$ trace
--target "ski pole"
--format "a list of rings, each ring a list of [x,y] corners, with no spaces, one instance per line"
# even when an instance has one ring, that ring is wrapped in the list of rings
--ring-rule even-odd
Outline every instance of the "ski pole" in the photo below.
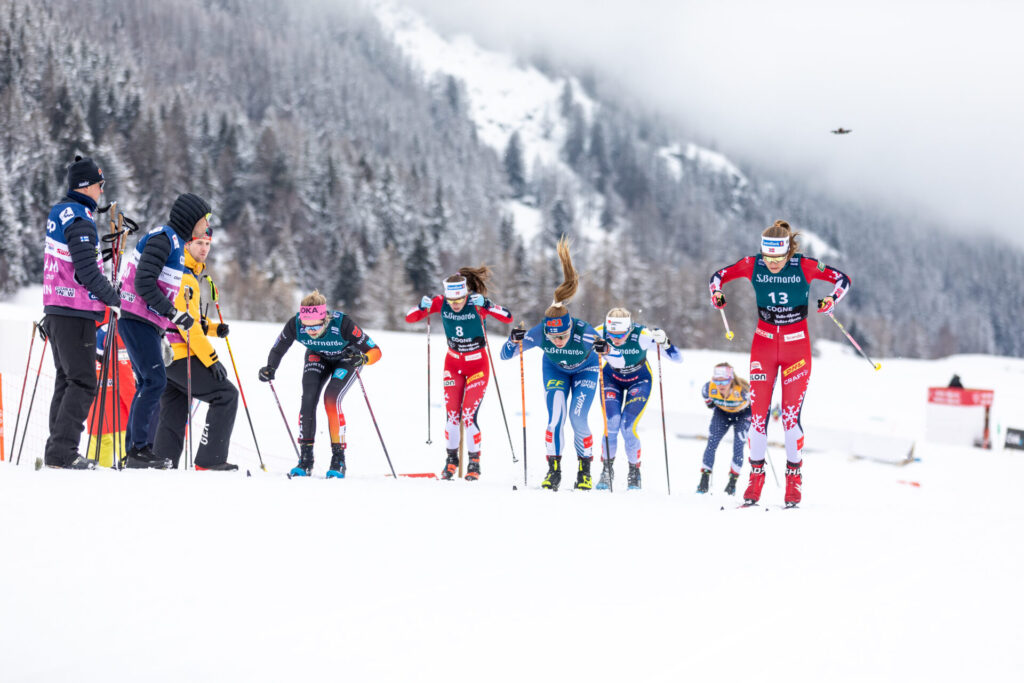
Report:
[[[724,310],[725,309],[719,309],[726,332],[725,335],[727,339],[731,341],[734,337],[734,333],[730,330]]]
[[[101,455],[101,445],[104,428],[107,388],[110,377],[110,364],[113,333],[116,334],[116,327],[113,323],[117,316],[109,315],[106,335],[104,339],[103,350],[99,380],[99,387],[94,399],[92,415],[90,421],[89,430],[90,434],[95,434],[94,458],[90,458],[87,452],[87,459],[94,460],[98,465]]]
[[[20,459],[28,430],[29,422],[40,377],[43,361],[48,343],[48,337],[44,337],[44,341],[37,371],[37,375],[34,384],[33,391],[30,396],[30,400],[26,415],[26,426],[22,433],[22,438],[17,457],[16,466],[20,465]]]
[[[250,413],[242,386],[234,357],[232,351],[230,341],[225,337],[226,342],[239,390],[253,437],[259,460],[261,469],[266,472],[267,470],[262,458]],[[211,279],[207,275],[207,279],[211,287],[211,293],[218,315],[221,324],[225,324],[223,318],[219,304],[219,296],[216,288]]]
[[[521,384],[522,412],[523,445],[524,485],[524,489],[528,486],[527,465],[527,439],[526,416],[525,387],[525,379],[523,355],[523,343],[521,339],[518,343],[520,364]]]
[[[770,454],[766,446],[765,451],[765,456],[767,460],[771,470],[773,474],[773,478],[778,488],[782,488],[780,483],[773,463],[770,457]]]
[[[599,386],[601,394],[601,408],[603,424],[604,448],[604,456],[602,459],[602,466],[604,461],[611,456],[610,447],[607,414],[607,410],[605,400],[605,387],[603,377],[604,359],[600,357],[599,364]],[[613,491],[611,479],[609,482],[609,491]]]
[[[11,462],[14,462],[14,447],[17,442],[17,435],[19,427],[21,411],[30,368],[32,350],[34,345],[34,342],[39,324],[33,320],[29,351],[25,370],[17,414],[13,435],[11,441],[11,451],[12,455]]]
[[[296,453],[297,458],[301,459],[297,443],[294,438],[289,425],[282,406],[279,400],[272,380],[268,380],[268,383],[272,391],[274,398],[283,420],[291,442]]]
[[[876,363],[868,357],[861,347],[847,331],[843,325],[835,318],[830,311],[827,315],[829,316],[838,327],[862,357],[870,363],[876,371],[880,370],[880,363]]]
[[[427,422],[428,424],[426,444],[432,444],[431,433],[431,374],[430,341],[430,319],[428,311],[428,316],[426,320],[427,352]]]
[[[186,331],[186,363],[187,405],[191,407],[192,400],[191,367],[190,327]],[[191,466],[193,457],[192,418],[190,413],[187,420],[187,439],[188,445],[185,469],[187,469]],[[192,291],[190,287],[186,287],[184,293],[186,304],[186,313],[190,308],[190,304],[192,297]]]
[[[393,477],[397,480],[397,475],[394,469],[380,430],[368,398],[368,396],[358,368],[356,370],[356,376],[359,383],[369,412],[388,463]]]
[[[507,435],[512,456],[513,463],[518,463],[518,459],[515,455],[512,440],[501,393],[493,360],[486,331],[486,323],[484,326],[484,336],[487,353],[495,386],[497,392],[502,415]]]
[[[661,417],[663,432],[663,437],[666,471],[666,479],[668,495],[671,495],[667,438],[667,431],[665,417],[664,394],[662,373],[661,352],[661,347],[659,343],[657,346],[658,378],[660,399]]]

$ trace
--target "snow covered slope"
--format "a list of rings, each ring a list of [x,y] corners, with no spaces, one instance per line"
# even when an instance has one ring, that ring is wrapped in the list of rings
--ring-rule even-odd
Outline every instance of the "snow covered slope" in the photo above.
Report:
[[[703,441],[675,436],[708,416],[698,389],[720,359],[745,367],[744,339],[733,354],[685,349],[683,365],[663,365],[672,494],[668,496],[658,399],[642,419],[644,489],[625,492],[623,464],[615,493],[540,490],[545,412],[537,352],[528,352],[526,366],[529,489],[512,490],[523,465],[513,463],[493,383],[480,413],[484,439],[483,478],[478,483],[392,478],[358,386],[345,399],[350,448],[349,479],[289,481],[284,474],[295,458],[269,390],[255,379],[279,324],[232,322],[232,345],[269,473],[260,472],[242,410],[235,425],[231,459],[244,467],[241,473],[32,470],[33,453],[41,452],[53,362],[47,357],[21,466],[0,465],[0,681],[381,681],[712,680],[716,681],[1019,680],[1024,670],[1015,652],[1017,617],[1024,605],[1017,583],[1023,511],[1002,483],[1016,481],[1022,473],[1021,452],[947,447],[922,442],[925,388],[958,373],[968,384],[996,389],[995,421],[1001,425],[1024,414],[1024,360],[964,355],[932,362],[883,359],[880,373],[844,348],[826,344],[816,362],[803,420],[810,448],[817,433],[836,428],[917,439],[918,462],[902,467],[851,459],[840,449],[807,454],[802,509],[781,511],[782,492],[769,478],[764,507],[740,511],[722,491],[729,462],[725,445],[719,450],[712,496],[694,495]],[[432,446],[426,442],[425,336],[420,326],[408,334],[371,332],[385,353],[382,362],[365,370],[365,386],[397,471],[438,472],[443,460],[440,371],[444,350],[436,331],[433,339]],[[0,361],[8,435],[13,426],[33,317],[39,312],[38,289],[18,304],[0,304]],[[523,456],[518,363],[495,361],[517,458]],[[298,412],[300,349],[292,348],[275,382],[291,422]],[[316,472],[322,475],[328,452],[324,433],[318,435]],[[596,405],[589,420],[596,434],[602,421]],[[773,449],[776,469],[785,456]]]

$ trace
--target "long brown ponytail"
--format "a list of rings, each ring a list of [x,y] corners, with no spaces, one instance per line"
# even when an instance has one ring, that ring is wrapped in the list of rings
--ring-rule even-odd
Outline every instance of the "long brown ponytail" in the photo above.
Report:
[[[573,266],[569,249],[569,239],[563,235],[557,245],[557,251],[563,270],[563,281],[555,290],[553,303],[545,312],[545,317],[551,318],[565,316],[568,312],[566,305],[577,292],[579,283],[579,275]]]
[[[491,269],[486,265],[482,265],[475,268],[471,267],[463,267],[458,270],[459,275],[465,278],[470,291],[486,296],[488,292],[487,284],[490,280],[492,273]],[[457,281],[459,276],[452,275],[445,281],[452,282]]]

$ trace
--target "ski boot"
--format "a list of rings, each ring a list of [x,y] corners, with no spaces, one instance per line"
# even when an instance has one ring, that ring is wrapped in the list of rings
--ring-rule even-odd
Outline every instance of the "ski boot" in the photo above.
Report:
[[[557,491],[560,484],[562,474],[560,464],[561,456],[547,456],[549,467],[547,474],[541,485],[545,489],[549,489],[553,491]]]
[[[195,471],[236,471],[239,469],[237,465],[229,462],[224,462],[208,465],[209,466],[195,465]]]
[[[628,470],[627,483],[628,490],[641,490],[641,482],[640,465],[639,463],[633,464],[631,463]]]
[[[750,460],[751,470],[748,486],[743,496],[745,506],[749,506],[756,505],[759,501],[762,489],[765,482],[765,460],[756,461]]]
[[[591,490],[593,486],[592,478],[590,473],[592,457],[586,458],[578,458],[578,472],[574,488],[581,490]]]
[[[326,478],[345,478],[346,473],[345,452],[345,444],[339,443],[332,443],[332,456],[329,468],[326,474]]]
[[[730,496],[735,495],[736,489],[737,481],[739,477],[739,473],[730,470],[729,476],[729,480],[725,489],[724,490],[725,493]]]
[[[710,480],[711,470],[706,468],[701,468],[701,477],[696,492],[699,494],[703,494],[708,493],[710,486]]]
[[[311,475],[314,463],[313,450],[313,443],[300,443],[300,457],[298,463],[289,473],[289,477],[307,477]]]
[[[599,490],[611,490],[614,476],[613,468],[614,464],[614,459],[603,459],[602,462],[603,466],[599,481],[595,488]]]
[[[148,444],[140,448],[132,447],[128,449],[125,460],[125,467],[136,469],[168,469],[172,467],[172,461],[167,458],[160,458],[155,455]]]
[[[801,501],[802,493],[802,475],[801,473],[802,461],[795,463],[788,463],[785,473],[786,485],[785,495],[784,499],[786,508],[796,507]]]
[[[443,480],[452,480],[456,476],[460,460],[458,450],[456,449],[447,449],[447,458],[446,463],[440,478]]]
[[[480,475],[480,452],[469,453],[469,460],[464,478],[469,481],[475,481],[479,479]]]

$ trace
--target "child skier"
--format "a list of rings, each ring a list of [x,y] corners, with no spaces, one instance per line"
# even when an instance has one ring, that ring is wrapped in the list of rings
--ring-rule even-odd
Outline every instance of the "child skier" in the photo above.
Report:
[[[302,299],[299,313],[288,320],[269,353],[267,365],[259,370],[259,379],[266,382],[274,379],[276,371],[285,353],[296,339],[307,348],[302,378],[302,394],[299,436],[300,457],[296,467],[291,470],[291,476],[310,476],[314,462],[313,448],[316,428],[316,404],[325,385],[324,406],[327,413],[332,453],[327,478],[344,478],[346,473],[345,450],[345,420],[341,405],[343,399],[360,366],[375,364],[381,357],[381,352],[372,339],[361,330],[350,317],[339,311],[328,310],[325,297],[315,290]]]
[[[480,473],[481,436],[476,418],[489,380],[490,370],[485,341],[485,318],[489,315],[503,323],[512,323],[512,313],[486,298],[487,285],[491,272],[487,265],[476,268],[465,267],[443,280],[444,296],[423,296],[418,306],[406,314],[406,322],[413,323],[423,320],[435,313],[440,313],[448,345],[443,376],[447,419],[445,428],[447,459],[441,478],[449,481],[456,475],[459,464],[460,419],[464,426],[469,461],[465,477],[469,481],[478,480]]]
[[[708,443],[704,453],[700,480],[696,493],[708,493],[716,451],[721,440],[731,427],[734,431],[733,455],[728,483],[724,491],[729,495],[735,495],[736,484],[742,468],[742,459],[751,417],[750,402],[750,386],[747,381],[735,375],[733,367],[727,361],[714,366],[711,381],[704,384],[702,388],[702,395],[707,407],[713,410],[709,431]]]

